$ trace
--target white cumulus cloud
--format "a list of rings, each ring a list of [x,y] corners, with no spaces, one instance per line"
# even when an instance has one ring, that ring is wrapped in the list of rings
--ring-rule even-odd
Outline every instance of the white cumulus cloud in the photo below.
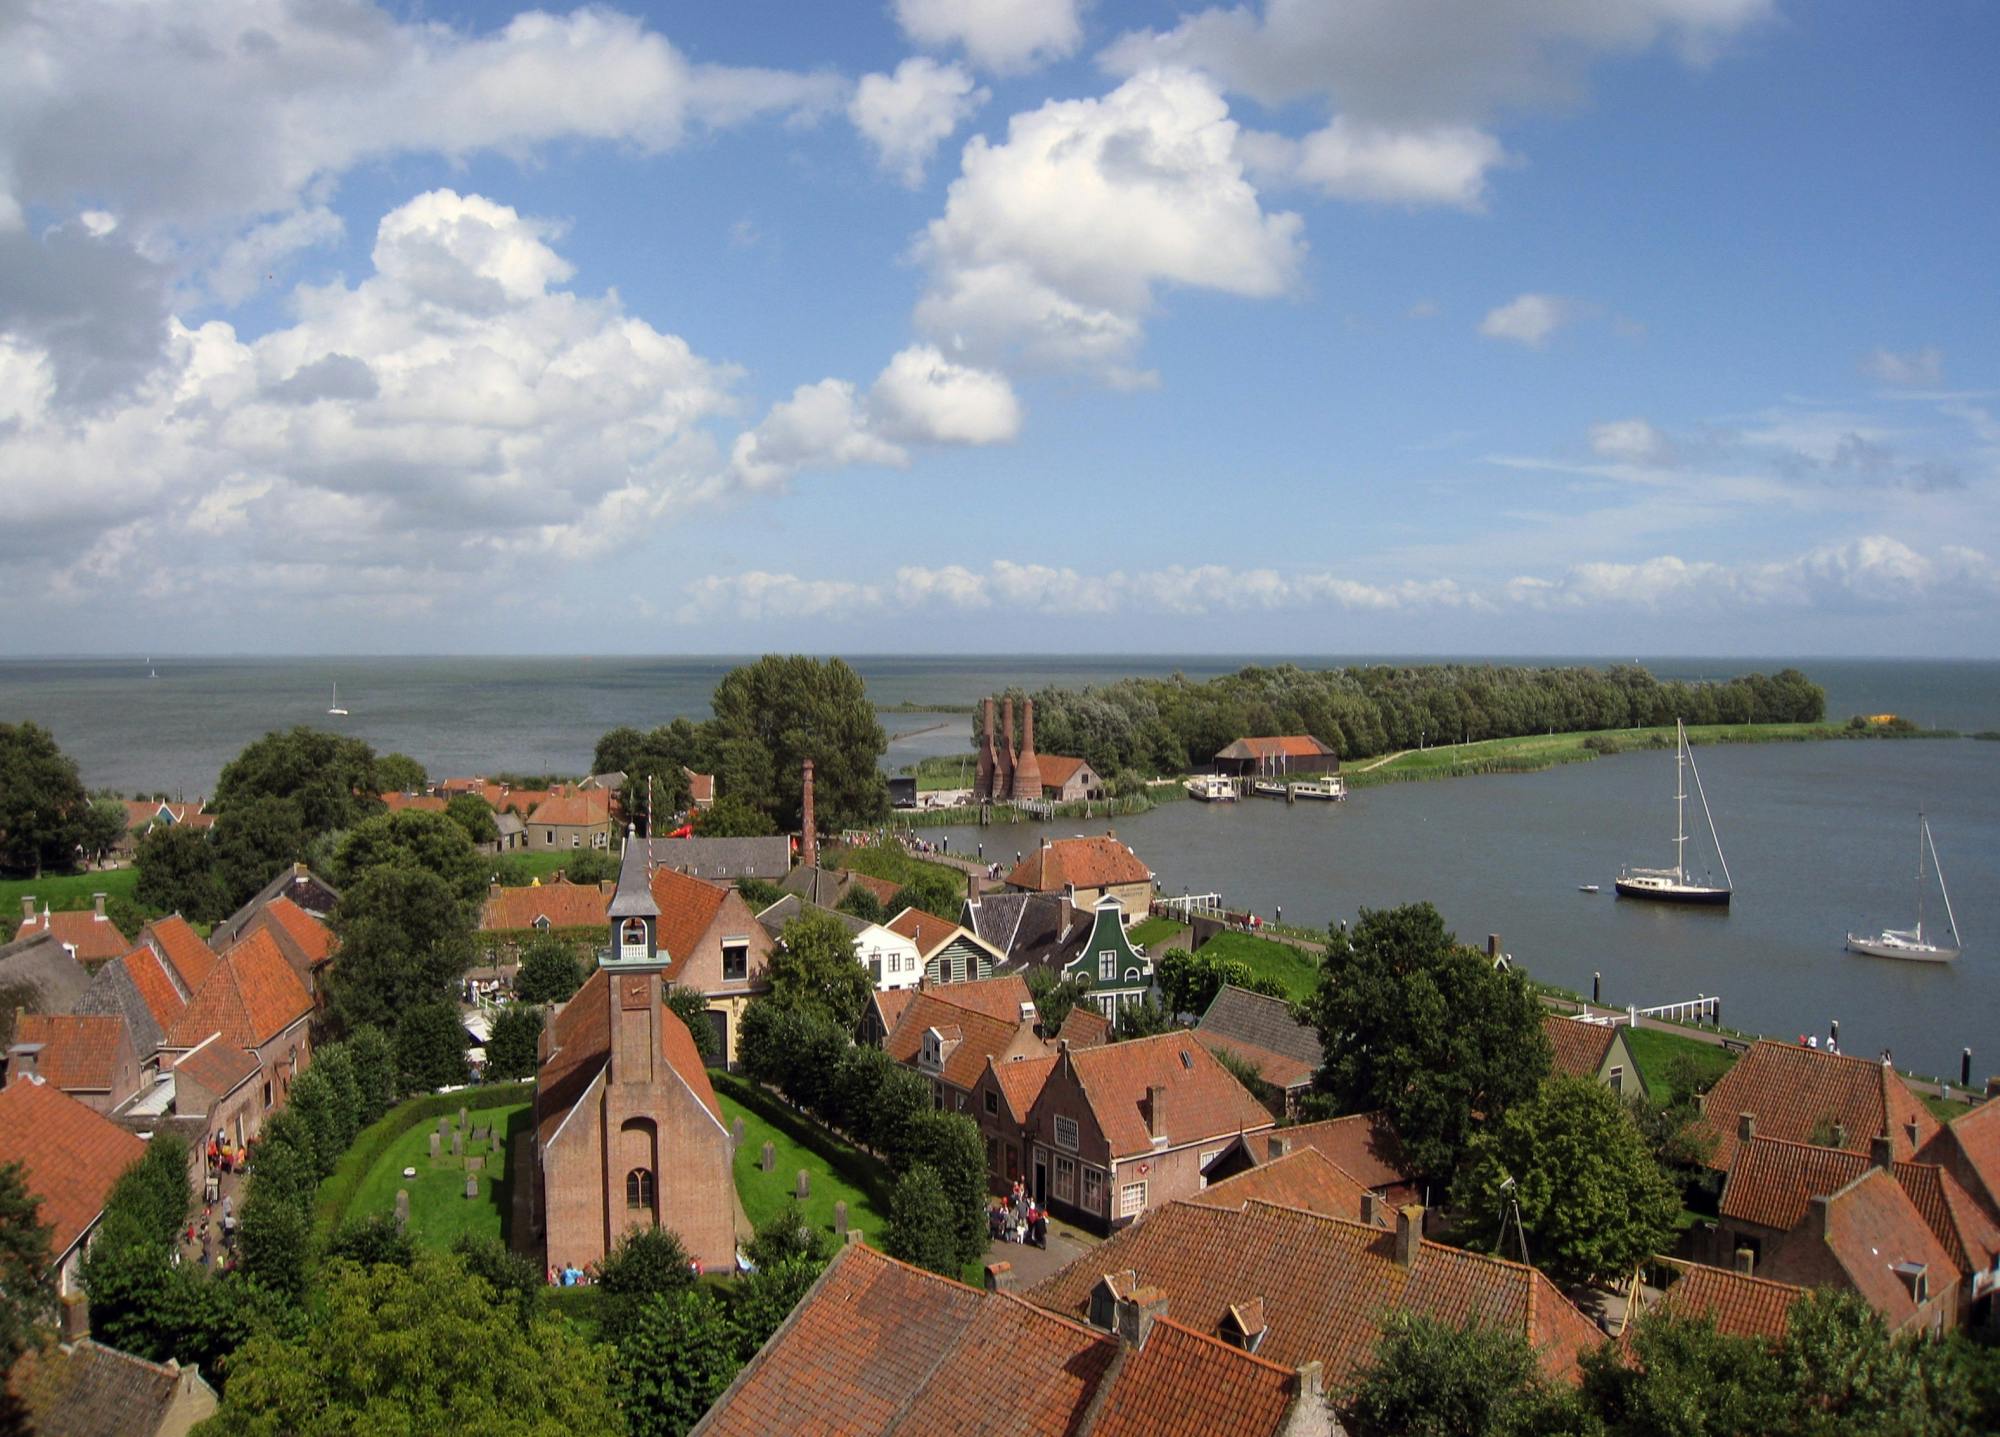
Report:
[[[1602,422],[1589,429],[1589,443],[1594,454],[1605,458],[1642,465],[1663,465],[1673,462],[1673,446],[1667,436],[1643,417]]]
[[[1541,293],[1525,293],[1489,311],[1479,324],[1479,332],[1487,337],[1508,340],[1534,348],[1541,348],[1553,333],[1576,317],[1577,308],[1574,302],[1559,296]]]
[[[961,47],[976,66],[993,71],[1014,71],[1073,54],[1083,41],[1078,0],[894,0],[893,13],[911,42],[932,49]]]
[[[1943,353],[1936,346],[1927,346],[1914,351],[1898,352],[1879,348],[1871,352],[1862,362],[1861,369],[1864,374],[1886,384],[1909,387],[1940,384],[1943,378]]]
[[[873,145],[884,168],[898,173],[904,183],[913,187],[921,183],[926,166],[939,145],[986,102],[991,92],[977,86],[965,68],[919,56],[904,60],[892,74],[868,74],[861,78],[846,110],[856,129]]]

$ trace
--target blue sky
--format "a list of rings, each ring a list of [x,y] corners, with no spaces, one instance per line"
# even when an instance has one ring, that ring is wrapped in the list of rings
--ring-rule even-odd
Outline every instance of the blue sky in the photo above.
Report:
[[[2000,47],[2000,13],[1975,1],[1814,8],[1787,0],[1251,0],[1244,7],[1038,0],[512,8],[206,0],[169,7],[29,3],[0,20],[0,498],[8,515],[6,651],[1318,651],[1975,655],[2000,653],[2000,286],[2000,116],[1984,71]]]

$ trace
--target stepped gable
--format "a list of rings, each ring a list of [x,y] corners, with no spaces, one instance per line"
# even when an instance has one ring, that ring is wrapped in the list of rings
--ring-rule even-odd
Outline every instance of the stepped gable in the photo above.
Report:
[[[1186,1030],[1068,1053],[1069,1060],[1114,1159],[1152,1152],[1154,1144],[1147,1120],[1151,1087],[1167,1089],[1168,1133],[1175,1144],[1270,1127],[1272,1115]]]
[[[544,919],[549,929],[591,928],[605,929],[612,896],[597,884],[580,885],[565,881],[521,887],[496,887],[490,890],[482,909],[480,929],[487,932],[504,932],[540,927]]]
[[[182,987],[191,994],[200,988],[215,968],[217,961],[216,951],[203,941],[183,917],[177,913],[148,924],[141,932],[139,941],[150,947],[171,966]]]
[[[1057,839],[1040,846],[1024,857],[1007,876],[1009,886],[1034,893],[1059,894],[1072,889],[1085,890],[1152,882],[1152,873],[1131,849],[1111,835]]]
[[[145,1152],[145,1142],[50,1084],[18,1079],[0,1091],[0,1166],[15,1162],[23,1164],[27,1189],[40,1199],[39,1220],[51,1227],[50,1257],[58,1261],[82,1239],[101,1214],[108,1194],[120,1175]]]
[[[1398,1201],[1417,1197],[1416,1176],[1404,1163],[1394,1129],[1383,1114],[1361,1114],[1282,1128],[1275,1135],[1283,1138],[1291,1150],[1304,1146],[1318,1150],[1344,1172],[1372,1190]]]
[[[1034,1306],[1009,1293],[978,1291],[855,1244],[840,1250],[812,1289],[692,1430],[699,1437],[782,1432],[806,1437],[863,1432],[908,1437],[1003,1430],[1018,1437],[1273,1437],[1286,1430],[1300,1401],[1320,1402],[1297,1373],[1196,1333],[1170,1317],[1158,1317],[1131,1343]]]
[[[1895,1159],[1908,1160],[1940,1129],[1937,1120],[1891,1067],[1875,1060],[1828,1053],[1822,1050],[1762,1039],[1740,1058],[1704,1098],[1698,1126],[1716,1139],[1708,1167],[1726,1172],[1734,1163],[1740,1144],[1741,1114],[1752,1116],[1754,1134],[1805,1143],[1837,1126],[1842,1131],[1841,1147],[1866,1153],[1872,1137],[1889,1136]]]
[[[600,966],[556,1014],[548,1054],[538,1071],[535,1104],[539,1151],[545,1151],[558,1130],[605,1068],[610,1054],[612,1013],[610,974]],[[683,1022],[659,1022],[661,1055],[721,1127],[728,1127],[691,1034]]]
[[[1197,1025],[1196,1034],[1211,1050],[1221,1049],[1257,1066],[1262,1080],[1284,1090],[1310,1081],[1324,1063],[1318,1033],[1295,1019],[1290,1001],[1227,984],[1221,987]]]
[[[1683,1273],[1646,1312],[1712,1320],[1720,1334],[1731,1337],[1779,1340],[1785,1336],[1789,1308],[1806,1294],[1805,1288],[1709,1266],[1673,1263]],[[1633,1327],[1629,1322],[1621,1336],[1621,1344],[1629,1346]]]
[[[118,1050],[127,1030],[122,1015],[59,1015],[23,1013],[14,1027],[13,1044],[40,1043],[43,1047],[36,1060],[36,1073],[55,1087],[68,1091],[78,1090],[111,1092],[117,1085]]]
[[[1236,1308],[1261,1300],[1267,1330],[1258,1354],[1288,1369],[1322,1361],[1327,1389],[1342,1388],[1371,1362],[1385,1317],[1398,1311],[1422,1314],[1456,1328],[1476,1322],[1525,1337],[1536,1351],[1544,1376],[1574,1383],[1580,1357],[1603,1341],[1598,1329],[1543,1274],[1523,1265],[1414,1238],[1407,1263],[1398,1260],[1399,1234],[1352,1221],[1251,1200],[1240,1211],[1175,1201],[1131,1225],[1025,1294],[1030,1301],[1067,1317],[1087,1317],[1095,1288],[1108,1281],[1122,1297],[1143,1286],[1163,1293],[1176,1321],[1201,1333],[1220,1334]]]
[[[192,1048],[211,1034],[219,1034],[228,1042],[246,1049],[255,1049],[312,1010],[312,996],[268,933],[257,929],[228,952],[201,986],[167,1034],[164,1045],[173,1048]]]
[[[1240,1210],[1253,1201],[1366,1223],[1372,1192],[1315,1149],[1305,1146],[1221,1181],[1211,1183],[1189,1201],[1199,1205]],[[1371,1226],[1389,1226],[1387,1202],[1379,1204],[1383,1216]]]
[[[1595,1079],[1616,1037],[1616,1030],[1612,1025],[1589,1022],[1554,1014],[1543,1016],[1542,1026],[1553,1051],[1552,1072],[1557,1075]]]
[[[1034,749],[1034,705],[1032,699],[1025,699],[1024,704],[1023,735],[1021,747],[1014,760],[1011,789],[1012,797],[1017,800],[1041,798],[1043,782],[1038,757]]]

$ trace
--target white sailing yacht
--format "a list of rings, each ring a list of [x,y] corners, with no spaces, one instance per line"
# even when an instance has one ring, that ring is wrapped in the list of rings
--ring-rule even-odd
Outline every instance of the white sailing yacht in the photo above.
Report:
[[[1961,944],[1927,819],[1920,810],[1917,874],[1917,922],[1913,930],[1886,929],[1877,935],[1847,934],[1846,947],[1850,951],[1870,956],[1926,962],[1948,962],[1957,958],[1961,951]],[[1945,908],[1950,936],[1949,946],[1927,941],[1924,936],[1925,859],[1926,851],[1937,877]]]
[[[1624,868],[1614,883],[1617,896],[1680,904],[1727,907],[1731,898],[1731,881],[1683,724],[1677,719],[1677,774],[1675,864],[1671,869]],[[1722,886],[1692,881],[1685,862],[1686,828],[1685,818],[1686,778],[1691,772],[1723,876]]]
[[[349,711],[339,705],[336,680],[332,688],[332,705],[327,711],[328,715],[339,716],[347,716]]]

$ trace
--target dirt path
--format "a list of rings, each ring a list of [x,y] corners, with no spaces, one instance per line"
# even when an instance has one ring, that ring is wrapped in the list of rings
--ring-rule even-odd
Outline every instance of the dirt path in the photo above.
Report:
[[[1362,765],[1350,767],[1346,771],[1353,773],[1366,773],[1382,767],[1407,754],[1410,750],[1402,750],[1380,757]]]

